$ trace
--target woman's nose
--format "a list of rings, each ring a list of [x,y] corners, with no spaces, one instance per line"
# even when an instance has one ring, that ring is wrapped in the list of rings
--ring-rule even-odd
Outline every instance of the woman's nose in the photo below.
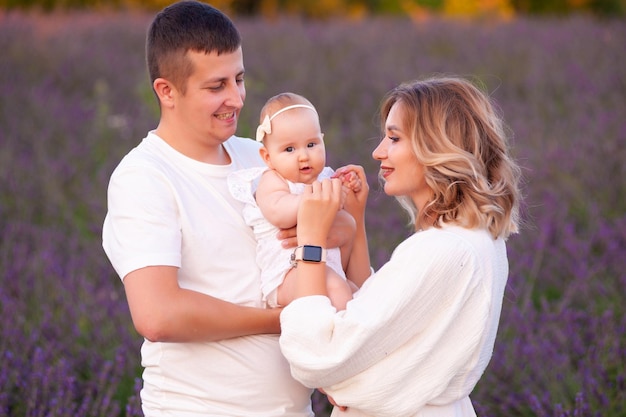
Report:
[[[373,159],[378,160],[384,159],[386,152],[386,150],[384,144],[384,140],[381,140],[377,147],[373,150],[372,155]]]

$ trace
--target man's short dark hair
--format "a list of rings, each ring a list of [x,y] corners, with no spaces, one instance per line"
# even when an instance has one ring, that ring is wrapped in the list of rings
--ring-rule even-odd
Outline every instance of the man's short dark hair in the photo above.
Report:
[[[187,51],[221,54],[235,52],[241,45],[241,36],[231,20],[223,13],[210,5],[196,1],[180,1],[165,8],[156,15],[148,30],[146,45],[146,53],[147,63],[151,84],[158,78],[166,78],[184,93],[187,80],[193,70],[192,63],[187,57]]]

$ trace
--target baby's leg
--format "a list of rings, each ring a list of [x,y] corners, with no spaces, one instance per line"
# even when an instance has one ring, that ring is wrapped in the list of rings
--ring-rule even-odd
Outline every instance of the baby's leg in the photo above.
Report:
[[[283,307],[289,304],[294,299],[295,283],[296,277],[295,268],[290,268],[286,274],[284,279],[281,285],[277,289],[277,301],[278,305]]]
[[[348,281],[345,280],[340,276],[331,268],[326,266],[327,276],[326,280],[327,286],[327,291],[332,305],[338,310],[345,310],[347,302],[352,299],[353,290]]]
[[[344,310],[348,301],[352,299],[353,289],[348,282],[341,277],[331,268],[326,266],[326,282],[328,295],[333,306],[339,310]],[[277,289],[277,302],[279,306],[287,306],[294,298],[296,275],[295,268],[291,268],[287,273],[282,283]]]
[[[353,245],[354,238],[351,238],[343,245],[339,247],[341,256],[341,260],[342,266],[344,271],[347,271],[349,261]]]

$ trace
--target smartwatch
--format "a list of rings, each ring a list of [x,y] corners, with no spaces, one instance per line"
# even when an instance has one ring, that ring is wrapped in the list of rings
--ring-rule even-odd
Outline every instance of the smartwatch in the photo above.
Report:
[[[296,247],[294,251],[291,256],[291,262],[294,267],[297,261],[311,262],[314,263],[326,262],[326,256],[327,250],[319,246],[305,245]]]

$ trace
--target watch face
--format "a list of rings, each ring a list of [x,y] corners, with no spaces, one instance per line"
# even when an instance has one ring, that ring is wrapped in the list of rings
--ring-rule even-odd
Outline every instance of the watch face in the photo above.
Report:
[[[304,246],[303,247],[303,253],[302,258],[304,261],[315,262],[321,262],[322,258],[322,248],[318,246],[312,246],[306,245]]]

